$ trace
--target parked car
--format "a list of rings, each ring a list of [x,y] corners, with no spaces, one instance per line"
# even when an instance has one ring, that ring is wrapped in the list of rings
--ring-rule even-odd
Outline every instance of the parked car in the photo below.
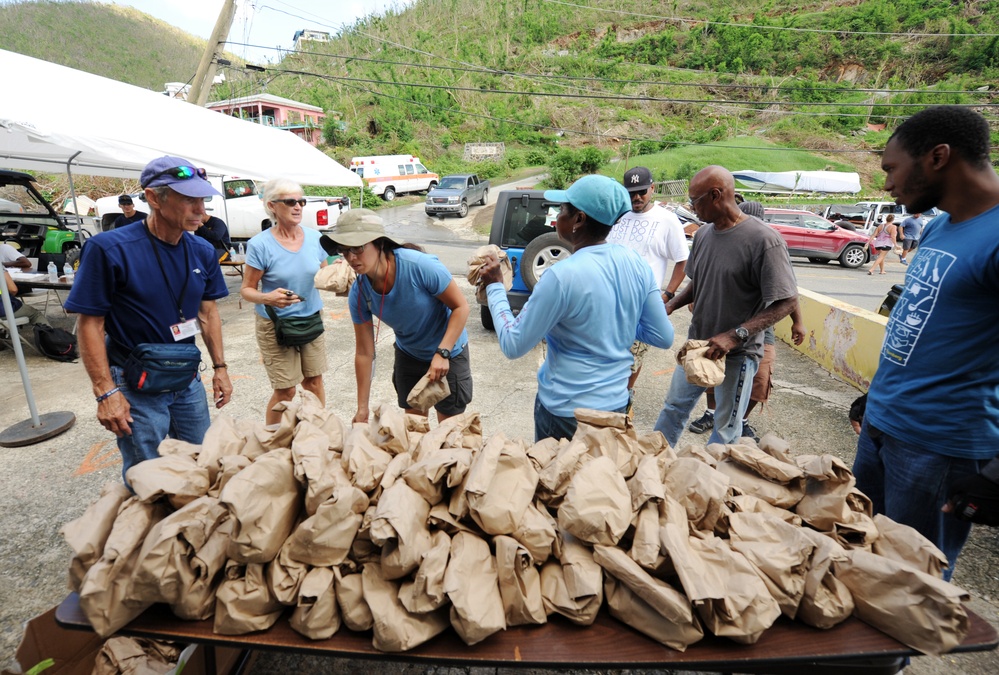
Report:
[[[507,253],[513,269],[513,284],[507,295],[512,310],[516,313],[523,307],[541,276],[548,268],[572,254],[572,247],[557,236],[554,225],[560,204],[544,200],[544,190],[511,190],[498,193],[490,234],[489,243],[497,245]],[[488,330],[493,330],[494,326],[488,306],[482,305],[480,309],[482,325]]]
[[[429,190],[425,202],[425,210],[428,215],[441,215],[453,213],[463,218],[468,215],[468,208],[470,204],[477,203],[485,206],[488,198],[489,181],[480,181],[477,174],[456,174],[442,177],[439,184]]]
[[[835,259],[843,266],[849,268],[858,268],[869,261],[870,255],[868,244],[868,236],[844,229],[825,219],[811,212],[787,209],[766,208],[764,220],[780,234],[786,242],[790,255],[794,257],[804,257],[814,263],[827,263]]]

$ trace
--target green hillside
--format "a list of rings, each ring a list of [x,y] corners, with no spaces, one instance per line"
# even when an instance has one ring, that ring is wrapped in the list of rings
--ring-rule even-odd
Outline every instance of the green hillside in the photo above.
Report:
[[[0,2],[0,48],[161,92],[166,82],[188,82],[194,73],[205,47],[204,41],[134,9],[92,2]],[[95,105],[114,107],[128,102],[94,101]]]

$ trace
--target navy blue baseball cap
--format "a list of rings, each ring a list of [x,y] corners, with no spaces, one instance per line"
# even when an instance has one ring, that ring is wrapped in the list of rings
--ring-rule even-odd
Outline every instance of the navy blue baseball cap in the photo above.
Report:
[[[544,200],[561,203],[569,203],[592,219],[607,226],[613,226],[624,215],[633,209],[629,193],[622,184],[608,177],[600,175],[586,175],[577,180],[566,190],[545,190]]]
[[[149,162],[143,170],[140,177],[140,183],[143,188],[167,186],[182,195],[189,197],[209,197],[222,195],[206,180],[206,173],[204,169],[195,167],[191,162],[182,158],[173,156],[163,156]]]

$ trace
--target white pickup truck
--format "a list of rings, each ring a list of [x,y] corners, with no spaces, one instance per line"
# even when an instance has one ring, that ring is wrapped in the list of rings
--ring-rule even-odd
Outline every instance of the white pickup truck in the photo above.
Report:
[[[245,241],[273,224],[264,209],[257,185],[252,179],[235,177],[218,178],[209,176],[209,180],[225,198],[212,197],[206,200],[206,208],[209,213],[224,220],[228,226],[230,237],[233,241]],[[350,208],[350,199],[346,197],[322,197],[306,196],[307,203],[303,210],[302,226],[324,231],[333,226],[340,214]],[[96,209],[102,232],[110,229],[114,221],[122,212],[117,202],[118,195],[98,198]],[[137,210],[149,212],[141,193],[132,194]]]

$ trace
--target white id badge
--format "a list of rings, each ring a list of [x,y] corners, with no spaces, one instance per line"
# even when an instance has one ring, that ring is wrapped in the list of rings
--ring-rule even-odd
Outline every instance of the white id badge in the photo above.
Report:
[[[200,326],[197,318],[171,325],[171,332],[174,340],[178,341],[198,335],[200,332]]]

